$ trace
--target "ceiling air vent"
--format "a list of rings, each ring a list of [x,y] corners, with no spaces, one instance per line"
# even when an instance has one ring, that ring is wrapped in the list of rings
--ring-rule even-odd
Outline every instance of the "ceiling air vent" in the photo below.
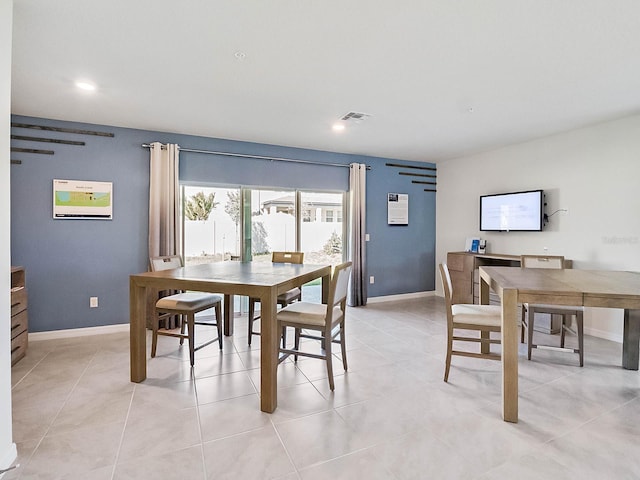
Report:
[[[372,116],[369,114],[358,112],[351,111],[341,117],[342,122],[343,121],[352,121],[356,123],[360,123]]]

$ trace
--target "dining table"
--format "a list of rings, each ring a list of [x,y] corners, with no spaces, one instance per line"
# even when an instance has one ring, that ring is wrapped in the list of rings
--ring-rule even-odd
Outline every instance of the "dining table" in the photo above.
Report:
[[[640,342],[640,272],[568,269],[525,269],[517,267],[480,267],[480,304],[489,304],[491,289],[500,296],[502,308],[501,339],[502,385],[502,416],[505,421],[518,423],[518,304],[525,303],[624,309],[623,322],[622,368],[638,371]]]
[[[224,332],[228,335],[233,332],[233,296],[238,295],[259,298],[261,303],[260,366],[261,370],[260,385],[260,410],[270,413],[277,408],[277,377],[279,333],[276,316],[278,295],[296,287],[317,279],[322,279],[322,300],[327,300],[331,271],[331,265],[292,264],[265,262],[251,262],[227,261],[184,266],[184,267],[154,272],[146,272],[130,275],[130,377],[132,382],[143,382],[146,378],[147,357],[146,340],[146,322],[148,311],[153,305],[152,297],[162,290],[185,290],[216,293],[225,295]]]

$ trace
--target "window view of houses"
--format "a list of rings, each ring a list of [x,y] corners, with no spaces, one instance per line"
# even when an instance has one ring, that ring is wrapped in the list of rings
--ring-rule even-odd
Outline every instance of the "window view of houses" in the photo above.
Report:
[[[343,225],[344,193],[300,192],[300,212],[296,212],[296,192],[260,189],[242,190],[238,188],[208,187],[184,185],[183,191],[184,249],[185,263],[190,264],[238,260],[241,256],[241,238],[250,238],[252,261],[271,261],[271,251],[304,251],[305,263],[330,264],[340,263],[343,258]],[[243,196],[245,201],[245,213],[250,211],[251,223],[242,221]],[[300,225],[299,245],[296,244],[296,225]],[[299,215],[300,222],[295,221]],[[243,232],[250,228],[251,232]]]

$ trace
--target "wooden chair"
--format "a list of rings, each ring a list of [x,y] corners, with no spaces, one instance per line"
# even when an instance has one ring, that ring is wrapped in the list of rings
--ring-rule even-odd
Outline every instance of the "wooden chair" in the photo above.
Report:
[[[272,252],[272,263],[280,263],[303,264],[304,252]],[[248,318],[248,344],[251,345],[253,335],[259,335],[259,332],[255,332],[253,329],[253,323],[261,317],[259,315],[255,317],[255,304],[260,301],[259,298],[249,297]],[[297,287],[278,296],[277,301],[278,305],[283,307],[301,299],[301,289]],[[283,345],[286,345],[286,333],[283,331]]]
[[[176,337],[180,338],[180,346],[187,339],[189,344],[190,364],[194,365],[194,352],[218,340],[219,348],[222,349],[222,310],[221,306],[223,298],[221,295],[201,292],[183,292],[164,296],[157,301],[155,305],[156,314],[152,326],[152,341],[151,358],[156,356],[157,336],[160,335]],[[159,271],[182,267],[183,263],[181,255],[150,257],[151,271]],[[195,342],[195,325],[205,325],[217,327],[217,338],[206,342],[196,347]],[[181,328],[179,333],[167,330],[159,331],[159,324],[161,320],[176,315],[181,317]],[[195,313],[215,307],[215,322],[195,322]],[[187,334],[185,334],[185,325],[187,329]]]
[[[335,267],[333,273],[330,285],[327,304],[310,303],[302,301],[290,304],[277,313],[278,328],[294,327],[295,331],[295,340],[293,349],[289,349],[284,346],[278,350],[283,354],[279,359],[280,362],[293,353],[296,362],[299,355],[326,360],[328,378],[330,389],[334,391],[334,384],[332,362],[332,343],[339,343],[341,347],[341,353],[344,370],[347,370],[347,364],[345,338],[345,317],[347,290],[351,269],[352,262],[346,262]],[[321,341],[324,348],[324,353],[318,354],[300,351],[300,338],[308,338]],[[303,333],[303,329],[317,331],[320,335],[314,335]]]
[[[521,343],[524,343],[524,333],[526,327],[528,340],[527,353],[528,359],[531,360],[531,353],[534,348],[564,351],[579,354],[579,363],[582,368],[584,362],[583,313],[583,307],[569,307],[553,305],[544,305],[522,304],[522,317]],[[560,347],[545,345],[538,345],[533,343],[533,337],[535,317],[535,313],[543,313],[553,315],[560,315],[562,318],[560,329]],[[521,268],[537,268],[564,269],[565,261],[564,256],[521,255]],[[565,332],[567,331],[576,334],[578,338],[578,349],[573,349],[565,348]],[[571,320],[574,315],[576,318],[577,332],[571,328]]]
[[[451,364],[451,359],[453,355],[496,360],[501,360],[501,355],[490,351],[490,344],[500,344],[500,339],[490,339],[491,332],[501,332],[501,306],[491,305],[461,304],[452,304],[452,284],[447,264],[440,264],[439,268],[442,281],[445,299],[447,319],[447,349],[444,381],[447,383]],[[453,341],[481,343],[481,352],[473,352],[454,350]],[[472,330],[480,333],[480,337],[463,336],[455,330]]]

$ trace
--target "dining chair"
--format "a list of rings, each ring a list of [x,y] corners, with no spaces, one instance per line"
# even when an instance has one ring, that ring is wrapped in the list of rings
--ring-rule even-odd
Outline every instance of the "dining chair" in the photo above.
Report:
[[[222,296],[217,294],[198,292],[181,292],[162,296],[155,304],[155,314],[152,324],[152,341],[151,358],[155,357],[156,353],[158,335],[179,337],[181,346],[186,338],[189,345],[190,365],[194,367],[195,351],[217,341],[222,351]],[[182,267],[183,263],[182,257],[177,255],[159,256],[150,258],[151,271],[159,271]],[[217,330],[217,337],[195,347],[195,325],[215,326]],[[159,330],[159,324],[161,320],[177,315],[181,318],[180,334],[169,330]],[[195,314],[211,308],[215,308],[215,323],[195,320]],[[188,330],[185,335],[185,326]]]
[[[491,332],[501,332],[501,315],[502,307],[498,305],[452,304],[452,284],[450,274],[446,264],[440,264],[439,268],[444,292],[447,320],[447,349],[445,366],[444,381],[447,382],[450,370],[452,356],[461,356],[497,360],[501,360],[501,355],[490,351],[490,344],[501,344],[500,340],[491,338]],[[480,352],[474,352],[462,350],[454,350],[454,342],[465,342],[480,343]],[[480,333],[480,337],[466,335],[459,330],[469,330]]]
[[[304,252],[272,252],[272,263],[303,264]],[[255,306],[260,300],[259,298],[249,297],[248,316],[248,344],[251,345],[253,335],[259,335],[259,333],[253,330],[254,322],[261,317],[255,315]],[[277,304],[282,307],[301,299],[301,289],[298,286],[285,292],[277,297]],[[282,334],[283,345],[286,345],[286,329]]]
[[[524,333],[527,329],[527,357],[531,360],[532,349],[544,349],[578,353],[580,368],[584,363],[583,307],[528,304],[523,302],[521,313],[522,324],[521,335],[521,343],[524,343]],[[536,313],[541,313],[561,316],[560,335],[560,347],[545,345],[540,345],[533,343],[534,322]],[[532,268],[565,269],[565,260],[563,256],[529,255],[521,255],[521,268]],[[567,331],[577,335],[578,349],[565,348],[565,335]],[[572,330],[572,319],[575,315],[577,330]]]
[[[293,353],[295,362],[301,356],[326,360],[329,385],[332,392],[335,388],[334,384],[332,358],[332,343],[340,343],[343,367],[346,372],[347,364],[345,338],[345,317],[347,290],[352,266],[352,262],[346,262],[334,267],[329,289],[327,304],[315,303],[301,301],[290,304],[279,311],[277,315],[278,327],[282,329],[292,326],[295,330],[294,348],[288,348],[284,345],[278,349],[280,353],[279,363]],[[321,341],[322,348],[320,354],[300,350],[300,338],[306,338]],[[307,333],[308,329],[319,333],[317,334]]]

